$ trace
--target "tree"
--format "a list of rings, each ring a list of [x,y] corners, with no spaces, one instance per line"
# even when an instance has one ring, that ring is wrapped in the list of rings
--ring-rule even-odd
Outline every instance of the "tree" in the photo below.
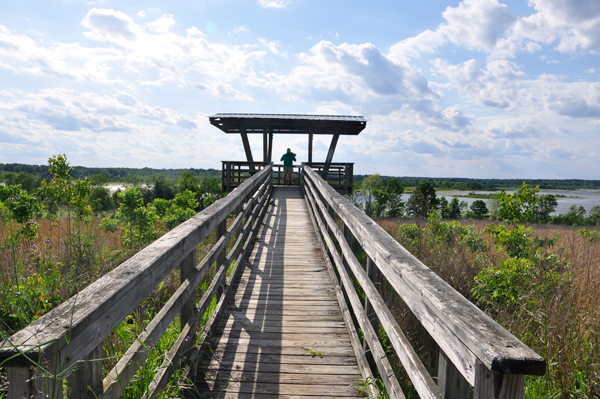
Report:
[[[428,213],[435,208],[437,204],[436,193],[435,189],[430,181],[422,181],[416,187],[407,203],[408,213],[413,216],[420,217],[427,217]]]
[[[471,204],[470,208],[471,214],[472,212],[473,217],[479,219],[484,218],[487,216],[488,210],[486,204],[483,200],[476,200]]]
[[[404,202],[402,202],[401,198],[404,191],[404,187],[394,178],[390,179],[385,187],[385,191],[389,194],[388,209],[387,216],[393,217],[402,216],[404,209]]]
[[[92,188],[88,198],[88,202],[91,207],[92,211],[96,214],[113,209],[114,203],[111,195],[109,190],[102,186],[96,186]]]
[[[516,223],[523,222],[531,222],[535,220],[536,212],[536,205],[538,198],[536,194],[539,190],[539,186],[532,188],[523,181],[523,185],[517,193],[508,194],[504,191],[501,192],[498,201],[498,216],[502,219]]]
[[[383,185],[383,181],[378,173],[373,175],[370,175],[364,178],[361,183],[361,192],[363,193],[365,200],[365,213],[371,217],[375,212],[375,204],[373,203],[374,197],[374,190],[380,190]]]
[[[550,213],[554,212],[558,203],[555,196],[550,194],[545,195],[540,195],[536,207],[536,214],[538,219],[544,223],[548,222],[550,218]]]
[[[450,202],[448,208],[448,218],[453,219],[457,219],[461,217],[462,210],[466,207],[466,202],[460,202],[460,204],[458,198],[453,198]]]

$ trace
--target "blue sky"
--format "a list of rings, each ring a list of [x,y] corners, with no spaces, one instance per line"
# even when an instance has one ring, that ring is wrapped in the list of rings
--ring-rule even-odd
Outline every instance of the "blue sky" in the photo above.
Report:
[[[341,138],[333,161],[355,161],[355,173],[406,176],[517,178],[600,178],[600,2],[596,0],[564,0],[428,2],[269,0],[200,0],[181,2],[124,1],[0,1],[0,162],[44,164],[52,154],[65,153],[72,165],[171,168],[181,167],[220,168],[220,160],[244,160],[241,138],[224,134],[209,124],[206,116],[218,112],[298,113],[364,115],[369,122],[360,136]],[[307,138],[295,136],[275,136],[275,155],[292,146],[301,161],[307,159]],[[325,159],[329,135],[315,141],[315,160]],[[260,137],[253,138],[255,158],[261,159]]]

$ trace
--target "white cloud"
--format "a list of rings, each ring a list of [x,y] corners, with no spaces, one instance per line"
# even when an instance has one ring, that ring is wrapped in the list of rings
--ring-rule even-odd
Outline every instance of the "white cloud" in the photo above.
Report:
[[[506,108],[516,106],[518,93],[518,80],[524,76],[524,73],[520,71],[517,65],[511,62],[498,60],[488,62],[486,71],[481,68],[476,60],[472,59],[459,65],[450,65],[445,61],[437,58],[434,65],[434,72],[439,76],[448,79],[453,85],[456,90],[466,96],[486,106],[497,108]]]
[[[258,41],[269,49],[272,53],[276,54],[280,54],[279,48],[278,47],[282,44],[278,41],[273,41],[269,42],[264,38],[259,38]]]
[[[160,34],[169,33],[175,25],[175,21],[172,15],[163,15],[162,17],[152,22],[147,25],[150,30]]]
[[[600,45],[600,2],[593,0],[532,0],[531,3],[537,12],[530,16],[521,19],[515,28],[515,36],[527,38],[547,44],[558,41],[556,48],[560,52],[595,51]]]
[[[143,11],[145,10],[141,10],[136,14],[137,16],[142,18],[146,16],[145,12]]]
[[[93,40],[100,41],[106,41],[115,43],[123,46],[127,46],[136,41],[141,31],[138,25],[134,23],[130,17],[122,12],[109,9],[94,9],[90,10],[81,25],[91,30],[89,32],[85,32],[84,35]]]
[[[288,1],[284,0],[258,0],[258,3],[262,6],[268,8],[284,8],[288,3]]]

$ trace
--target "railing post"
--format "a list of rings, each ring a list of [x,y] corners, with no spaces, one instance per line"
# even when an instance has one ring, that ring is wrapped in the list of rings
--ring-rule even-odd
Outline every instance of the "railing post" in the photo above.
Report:
[[[196,252],[195,247],[184,259],[179,265],[180,271],[180,282],[183,283],[188,277],[196,267]],[[193,314],[196,300],[196,294],[190,296],[190,297],[182,307],[180,311],[180,321],[181,329],[183,329],[189,319]]]
[[[42,366],[44,369],[33,366],[29,367],[7,367],[7,375],[9,384],[8,391],[8,399],[63,399],[63,390],[62,379],[53,378],[52,372],[57,369],[55,362],[56,358],[42,360]]]
[[[217,241],[224,235],[227,229],[227,217],[216,227],[216,237]],[[219,254],[216,259],[217,271],[226,259],[227,251],[226,245],[225,247]],[[221,284],[218,289],[217,297],[217,301],[220,300],[221,295],[223,294],[224,288],[223,284]]]
[[[85,358],[78,369],[72,372],[67,378],[67,398],[81,398],[90,399],[97,398],[96,391],[101,387],[103,380],[103,374],[102,365],[105,354],[103,344],[100,344],[89,354]]]
[[[440,347],[439,352],[437,385],[444,395],[445,399],[470,399],[470,385],[454,365]]]
[[[366,272],[369,278],[372,282],[377,290],[380,291],[381,279],[381,275],[379,270],[376,265],[368,255],[367,257]],[[366,295],[365,296],[365,302],[364,304],[365,312],[372,325],[374,330],[377,334],[379,333],[380,323],[375,311],[371,304]]]
[[[475,377],[474,394],[473,399],[522,399],[524,395],[524,387],[525,375],[521,374],[502,374],[494,373],[479,361],[476,364]]]

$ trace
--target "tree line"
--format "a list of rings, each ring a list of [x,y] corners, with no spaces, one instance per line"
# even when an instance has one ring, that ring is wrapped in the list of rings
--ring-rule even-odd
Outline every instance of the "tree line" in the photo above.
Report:
[[[402,177],[380,176],[385,185],[390,179],[395,179],[398,183],[404,187],[416,187],[419,183],[427,181],[436,189],[455,190],[471,190],[494,191],[501,189],[505,189],[519,187],[524,182],[531,186],[539,186],[540,189],[557,189],[566,190],[589,189],[600,189],[600,180],[568,179],[485,179],[463,178],[444,178],[422,177]],[[360,183],[364,179],[368,178],[370,175],[354,175],[354,181]]]
[[[582,206],[573,205],[566,214],[550,215],[555,212],[558,202],[556,196],[551,194],[539,194],[540,186],[532,187],[524,181],[517,192],[509,194],[502,190],[496,197],[487,201],[475,200],[470,206],[464,201],[459,201],[456,197],[449,201],[444,197],[438,197],[432,181],[420,181],[412,192],[410,198],[405,203],[402,199],[405,189],[397,179],[393,178],[385,180],[379,175],[375,174],[366,177],[356,183],[354,193],[347,198],[371,217],[398,217],[402,216],[426,218],[432,213],[437,212],[442,219],[456,219],[463,218],[501,220],[515,222],[566,224],[573,225],[600,225],[600,206],[593,207],[588,214]]]

